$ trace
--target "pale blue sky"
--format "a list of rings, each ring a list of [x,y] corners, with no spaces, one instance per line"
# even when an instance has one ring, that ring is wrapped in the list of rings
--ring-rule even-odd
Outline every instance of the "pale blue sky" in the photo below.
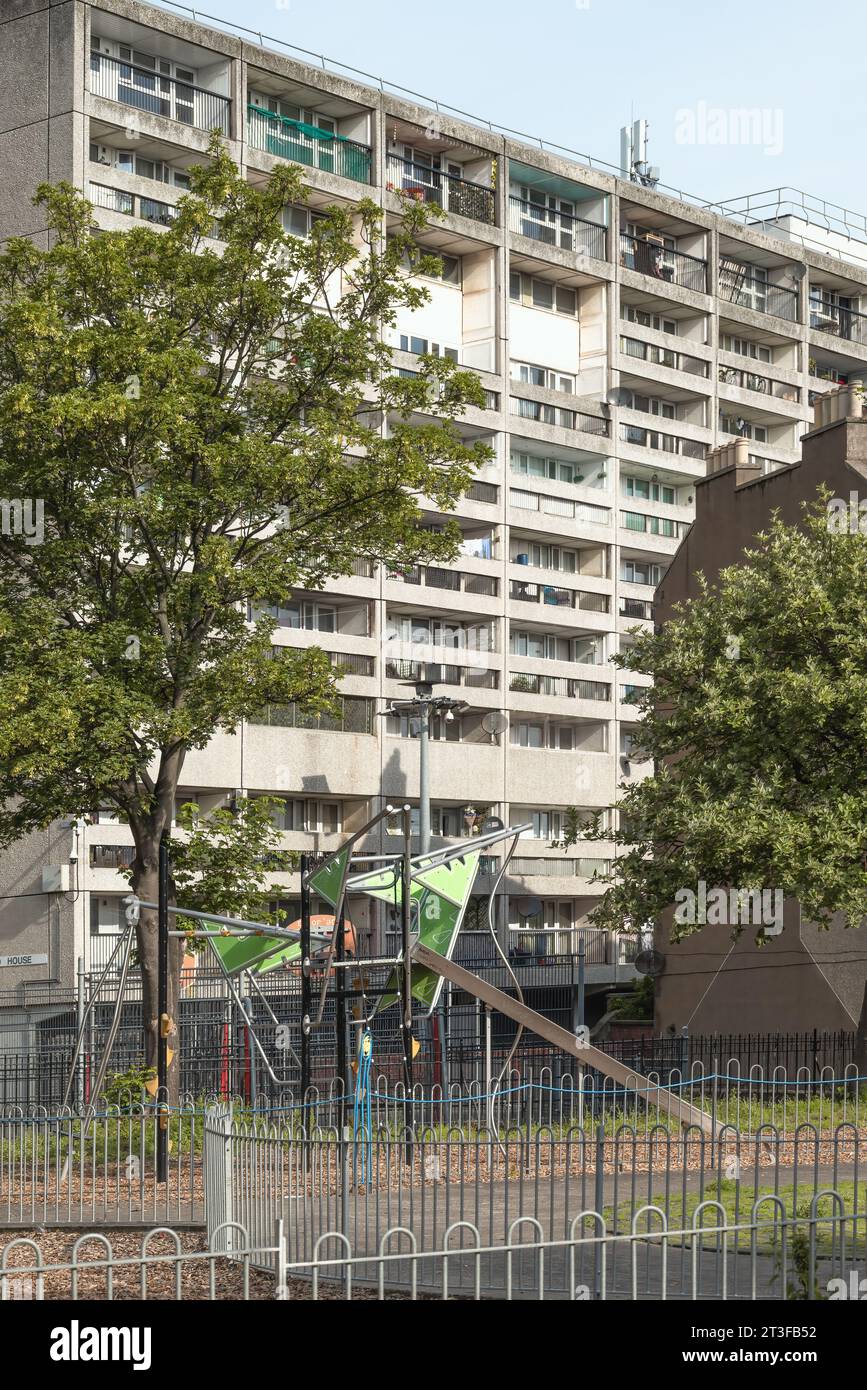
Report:
[[[860,135],[867,113],[865,59],[866,11],[862,0],[840,0],[829,8],[802,0],[693,0],[443,0],[278,0],[205,0],[201,10],[368,71],[467,112],[617,164],[620,127],[634,114],[650,121],[650,160],[661,167],[661,182],[713,201],[786,185],[867,214]],[[748,140],[731,112],[747,108],[761,113]]]

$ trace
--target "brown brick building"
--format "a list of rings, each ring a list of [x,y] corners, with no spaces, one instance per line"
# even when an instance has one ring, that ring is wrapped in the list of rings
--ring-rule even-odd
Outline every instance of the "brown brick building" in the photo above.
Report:
[[[656,1023],[660,1031],[688,1026],[691,1032],[711,1033],[855,1029],[862,1013],[867,979],[867,931],[846,930],[840,922],[824,933],[802,917],[798,902],[786,900],[783,930],[759,950],[749,927],[733,945],[728,926],[707,926],[679,945],[670,942],[670,912],[657,932],[657,947],[665,955],[665,966],[657,984]],[[659,625],[671,619],[673,606],[697,595],[696,572],[701,571],[712,582],[722,568],[739,562],[776,509],[789,524],[799,521],[801,502],[813,499],[823,483],[835,498],[867,497],[867,423],[859,390],[851,384],[817,399],[815,427],[802,438],[802,459],[768,474],[749,452],[748,440],[738,440],[710,453],[708,476],[696,484],[696,519],[679,548],[656,595],[654,614]]]

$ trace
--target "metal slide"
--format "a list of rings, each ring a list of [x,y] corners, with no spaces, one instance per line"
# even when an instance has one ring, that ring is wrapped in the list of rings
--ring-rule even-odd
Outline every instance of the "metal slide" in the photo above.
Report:
[[[709,1115],[663,1087],[649,1085],[647,1079],[595,1047],[581,1043],[575,1035],[424,944],[417,942],[412,951],[413,961],[450,981],[459,988],[527,1028],[578,1060],[584,1066],[591,1067],[634,1091],[648,1103],[658,1105],[686,1127],[697,1126],[707,1135],[713,1135],[713,1122]]]

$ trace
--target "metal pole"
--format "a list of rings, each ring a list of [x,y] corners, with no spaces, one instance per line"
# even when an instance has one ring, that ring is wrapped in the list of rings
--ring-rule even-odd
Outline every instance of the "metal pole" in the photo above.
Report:
[[[429,701],[419,700],[419,811],[420,835],[420,851],[422,855],[430,853],[431,829],[430,783],[429,762],[429,720],[430,714]]]
[[[169,872],[169,833],[164,830],[160,839],[158,869],[158,921],[157,1092],[159,1111],[156,1144],[156,1181],[164,1184],[168,1179],[168,1113],[167,1109],[168,1031],[168,978],[169,924],[168,920]]]
[[[346,1128],[346,1110],[348,1078],[347,1057],[347,1016],[346,1007],[345,970],[341,968],[336,971],[336,1035],[337,1073],[340,1080],[339,1111],[339,1120],[341,1141],[345,1136]],[[342,908],[337,923],[336,960],[338,965],[343,965],[345,958],[344,921]]]
[[[82,1040],[84,1028],[86,1003],[85,993],[86,989],[84,957],[79,957],[77,967],[77,1039]],[[73,1061],[76,1069],[75,1083],[76,1097],[79,1104],[83,1104],[85,1099],[85,1073],[86,1065],[79,1046],[77,1058]]]
[[[411,1097],[413,1080],[412,1037],[411,950],[411,809],[405,805],[403,812],[404,849],[402,864],[402,899],[401,903],[402,939],[402,979],[403,1001],[402,1038],[405,1083],[407,1095],[407,1161],[412,1162],[412,1142],[409,1136],[412,1129]]]
[[[301,887],[301,931],[300,936],[301,956],[301,1099],[305,1101],[311,1082],[310,1029],[311,990],[310,983],[310,894],[307,879],[310,865],[309,856],[303,852],[300,857]]]
[[[419,703],[420,710],[419,727],[419,801],[420,851],[422,855],[429,854],[431,847],[430,751],[429,742],[430,722],[430,702],[422,699]],[[441,1082],[444,1093],[448,1085],[447,1019],[445,993],[442,989],[436,1008],[438,1037],[439,1041]]]
[[[490,1006],[485,1005],[485,1084],[486,1106],[486,1122],[488,1133],[489,1165],[491,1160],[493,1140],[493,1102],[492,1087],[493,1083],[492,1070],[492,1023]]]

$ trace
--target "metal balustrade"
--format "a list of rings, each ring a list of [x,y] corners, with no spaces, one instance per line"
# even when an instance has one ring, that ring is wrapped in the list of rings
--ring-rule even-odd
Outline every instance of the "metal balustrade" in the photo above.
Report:
[[[798,387],[754,372],[728,366],[719,366],[718,377],[721,384],[729,385],[794,403],[800,401],[800,391]]]
[[[665,247],[660,241],[647,239],[620,232],[620,264],[626,269],[700,293],[707,293],[707,262],[703,259]]]
[[[671,349],[630,337],[622,336],[620,340],[620,350],[627,356],[656,365],[663,366],[701,377],[708,377],[709,364],[706,360],[675,351]]]
[[[551,696],[602,702],[611,701],[611,686],[607,683],[568,677],[559,677],[526,673],[514,673],[510,676],[509,687],[510,692],[526,693],[542,696]]]
[[[437,567],[416,565],[401,571],[394,571],[388,574],[389,579],[402,581],[403,583],[440,589],[455,592],[462,592],[477,596],[496,597],[499,589],[497,577]]]
[[[247,142],[251,147],[285,160],[366,184],[370,183],[371,171],[371,150],[370,146],[318,127],[249,105],[247,109]]]
[[[610,610],[608,595],[597,594],[544,583],[527,582],[513,578],[510,582],[510,598],[522,602],[541,603],[548,606],[575,608],[587,611],[606,613]]]
[[[557,425],[565,429],[576,430],[606,438],[609,433],[609,422],[601,417],[584,412],[528,398],[513,396],[509,398],[511,413],[524,419],[528,419],[543,423]]]
[[[867,345],[867,315],[836,304],[817,304],[814,300],[810,306],[810,328],[839,338]]]
[[[218,129],[225,134],[230,134],[230,98],[147,68],[92,51],[90,55],[90,91],[95,95],[205,131]]]
[[[620,424],[620,439],[626,443],[701,460],[706,458],[707,447],[705,443],[674,435],[661,431],[630,424]]]
[[[385,678],[402,681],[426,681],[438,685],[457,685],[478,689],[499,689],[499,672],[495,670],[451,664],[440,664],[410,660],[388,660],[385,667]]]
[[[529,239],[569,251],[582,252],[602,261],[606,255],[606,226],[512,196],[509,200],[509,224],[511,230]]]
[[[433,204],[450,213],[490,225],[496,221],[496,206],[494,189],[439,169],[389,154],[387,158],[387,189],[417,200]]]
[[[798,295],[797,290],[770,283],[739,266],[721,260],[719,268],[719,297],[733,304],[793,322],[798,319]]]

